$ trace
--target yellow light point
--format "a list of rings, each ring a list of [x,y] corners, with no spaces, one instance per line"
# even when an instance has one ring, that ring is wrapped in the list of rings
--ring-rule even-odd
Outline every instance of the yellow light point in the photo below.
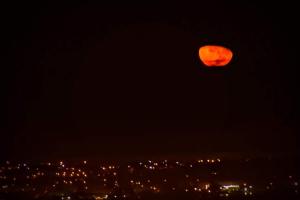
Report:
[[[207,162],[209,163],[210,161],[208,158]]]
[[[217,161],[220,162],[222,161],[218,158]]]
[[[214,161],[216,160],[211,160],[212,163],[216,162]]]
[[[211,186],[209,184],[205,184],[205,188],[206,190]]]
[[[82,162],[85,164],[87,164],[87,161],[85,160]]]

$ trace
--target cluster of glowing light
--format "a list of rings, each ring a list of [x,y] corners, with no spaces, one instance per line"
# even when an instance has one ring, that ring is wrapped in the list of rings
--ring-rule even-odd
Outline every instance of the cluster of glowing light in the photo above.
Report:
[[[230,185],[223,185],[221,188],[221,190],[227,191],[229,193],[236,191],[237,191],[241,188],[239,187],[241,186],[232,184]]]
[[[102,196],[97,196],[93,197],[97,200],[101,200],[109,198],[108,197],[107,193],[106,195]]]
[[[52,191],[56,191],[62,185],[70,188],[79,186],[83,188],[91,184],[86,183],[95,176],[101,186],[105,186],[105,190],[110,190],[113,188],[119,187],[117,174],[112,165],[105,165],[105,171],[103,171],[97,167],[98,172],[92,170],[87,173],[82,160],[80,166],[85,168],[73,167],[60,167],[65,164],[62,162],[58,164],[54,164],[50,167],[47,167],[47,162],[43,163],[43,167],[39,168],[34,165],[26,164],[24,167],[23,164],[9,165],[0,166],[0,179],[8,180],[11,184],[14,181],[19,180],[26,179],[25,186],[22,191],[32,191],[36,190],[35,186],[41,176],[47,176],[52,177],[56,175],[54,182],[50,181],[49,186]],[[188,185],[175,185],[171,182],[173,178],[169,179],[168,174],[161,174],[160,179],[155,178],[151,180],[145,177],[137,177],[135,173],[131,178],[135,177],[134,180],[128,181],[129,185],[138,191],[144,191],[159,192],[158,187],[168,187],[173,190],[178,186],[175,190],[188,192],[215,193],[211,188],[209,183],[203,184],[202,179],[199,179],[197,175],[191,174],[187,171],[182,175],[189,179],[182,180]],[[220,187],[223,196],[226,196],[232,192],[237,191],[244,195],[253,195],[253,186],[249,183],[243,182],[238,185],[225,185]],[[160,173],[166,172],[164,166],[167,161],[157,162],[152,160],[150,165],[147,160],[147,169],[151,169],[154,165],[156,170],[164,169]],[[287,178],[294,191],[298,191],[298,186],[299,180],[298,180],[290,175],[285,178]],[[201,160],[196,160],[193,162],[182,162],[185,170],[190,167],[197,168]],[[4,182],[0,186],[0,190],[5,191],[11,190],[13,186]],[[173,161],[169,163],[169,169],[179,168],[182,166],[175,166],[182,163]],[[277,186],[271,178],[267,185],[267,189]],[[208,163],[213,163],[220,162],[220,158],[210,158]],[[131,163],[130,167],[132,168],[143,162],[138,162],[134,164]],[[20,176],[13,174],[11,170],[19,171],[17,173],[22,175]],[[143,163],[141,167],[135,168],[138,175],[139,169],[143,168]],[[18,170],[24,170],[23,174]],[[207,166],[214,166],[211,164],[207,164]],[[19,186],[18,191],[22,190]],[[49,171],[45,171],[45,169],[49,169]],[[207,160],[202,160],[204,163]],[[215,171],[210,173],[215,174]]]
[[[160,189],[158,187],[154,186],[150,186],[150,189],[154,191],[155,192],[160,192]]]

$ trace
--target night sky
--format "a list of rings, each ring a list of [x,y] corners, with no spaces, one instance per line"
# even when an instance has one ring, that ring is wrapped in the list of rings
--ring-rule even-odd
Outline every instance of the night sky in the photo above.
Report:
[[[298,12],[293,5],[283,5],[283,2],[273,5],[267,5],[243,2],[239,4],[234,3],[197,1],[198,3],[181,3],[99,4],[61,4],[57,3],[41,4],[11,4],[3,7],[2,29],[5,36],[1,38],[8,46],[3,45],[5,57],[1,64],[3,85],[2,93],[4,101],[1,106],[4,119],[1,128],[1,158],[22,159],[56,158],[107,157],[211,154],[224,152],[261,154],[294,153],[298,151],[299,92],[298,85],[299,49],[296,45],[297,39],[296,29]],[[199,59],[198,48],[208,44],[222,45],[231,49],[234,55],[232,61],[225,69],[206,69]]]

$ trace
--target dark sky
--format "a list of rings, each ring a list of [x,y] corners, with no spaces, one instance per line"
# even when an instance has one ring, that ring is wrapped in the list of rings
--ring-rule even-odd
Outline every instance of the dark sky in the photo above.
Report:
[[[297,52],[295,31],[298,14],[292,5],[277,4],[269,5],[250,3],[234,3],[198,1],[194,3],[94,4],[12,4],[4,7],[2,28],[4,33],[2,40],[8,43],[8,48],[4,48],[6,58],[2,62],[4,88],[2,93],[4,97],[3,112],[5,120],[1,129],[1,158],[62,158],[146,155],[208,154],[219,152],[250,152],[256,154],[267,152],[274,153],[282,152],[293,153],[297,152],[299,125],[297,74],[299,52]],[[232,50],[234,54],[233,61],[224,69],[206,69],[198,58],[198,47],[207,44],[224,45]]]

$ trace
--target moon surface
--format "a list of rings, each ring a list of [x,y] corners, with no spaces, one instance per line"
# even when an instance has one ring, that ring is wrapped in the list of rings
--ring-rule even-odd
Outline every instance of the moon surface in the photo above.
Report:
[[[199,55],[200,59],[203,63],[205,65],[209,67],[222,67],[228,65],[231,60],[232,60],[233,54],[231,50],[227,48],[222,46],[212,45],[207,45],[199,48]]]

